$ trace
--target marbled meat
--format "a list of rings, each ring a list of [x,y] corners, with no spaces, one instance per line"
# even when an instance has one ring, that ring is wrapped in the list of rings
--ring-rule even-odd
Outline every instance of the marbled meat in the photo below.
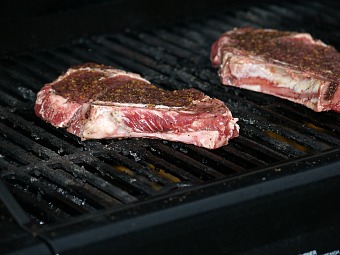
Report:
[[[35,107],[36,115],[56,127],[66,128],[68,132],[73,134],[84,140],[90,139],[138,137],[143,138],[155,138],[186,143],[212,149],[228,144],[229,139],[238,136],[239,127],[236,123],[238,119],[233,117],[230,111],[222,101],[210,97],[195,89],[176,90],[172,91],[164,90],[143,79],[140,75],[116,69],[112,67],[90,63],[72,67],[65,73],[51,83],[47,84],[38,92]]]
[[[340,112],[340,53],[333,47],[313,38],[310,34],[293,32],[281,31],[270,29],[259,29],[246,27],[244,28],[236,28],[230,31],[223,33],[217,41],[211,46],[211,60],[213,66],[219,68],[219,74],[221,81],[224,85],[229,85],[277,96],[306,106],[317,112],[333,110],[331,111]]]

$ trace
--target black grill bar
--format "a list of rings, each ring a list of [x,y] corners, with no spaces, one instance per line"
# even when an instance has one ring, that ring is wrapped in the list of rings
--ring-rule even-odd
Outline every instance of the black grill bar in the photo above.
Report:
[[[147,162],[149,162],[153,165],[158,169],[160,169],[164,170],[168,173],[172,174],[176,177],[180,178],[181,182],[198,183],[202,183],[202,180],[201,180],[195,176],[181,168],[175,165],[171,162],[171,163],[167,160],[160,156],[161,152],[157,155],[152,154],[151,152],[156,152],[157,154],[158,150],[151,144],[150,147],[151,153],[150,151],[145,152],[143,156]]]
[[[155,148],[162,152],[162,156],[172,162],[175,162],[188,172],[192,172],[192,171],[201,178],[205,180],[209,180],[213,178],[221,178],[225,175],[204,164],[182,153],[175,150],[171,147],[168,146],[161,143],[157,143],[157,148],[155,144],[154,147]],[[176,144],[171,145],[176,147]]]
[[[152,166],[146,161],[142,159],[145,157],[146,151],[144,147],[144,146],[139,144],[139,141],[134,141],[134,143],[126,143],[123,148],[124,148],[122,152],[126,155],[129,156],[135,160],[129,160],[129,164],[124,165],[133,171],[139,175],[146,177],[147,179],[151,181],[162,185],[166,185],[168,182],[168,180],[160,176],[152,170]],[[122,158],[121,154],[109,152],[111,157],[116,159],[119,163],[123,164],[126,160]],[[117,149],[121,151],[121,148]]]
[[[71,54],[67,53],[69,52],[69,49],[67,48],[61,47],[53,51],[49,51],[43,52],[45,53],[40,56],[41,61],[45,63],[50,61],[51,57],[56,60],[56,63],[60,63],[60,67],[58,64],[58,70],[61,70],[58,72],[58,76],[59,75],[64,72],[65,72],[65,66],[71,66],[76,65],[81,63],[81,60],[80,60]]]
[[[261,143],[255,142],[251,139],[244,136],[239,136],[239,138],[235,142],[233,146],[234,146],[240,150],[242,147],[242,151],[246,152],[250,154],[256,155],[256,158],[265,162],[268,164],[270,164],[277,161],[282,161],[288,159],[286,155],[279,152]]]
[[[23,149],[9,142],[5,139],[1,138],[0,148],[1,150],[1,154],[7,156],[12,161],[17,163],[21,165],[27,165],[38,160],[38,158],[33,156],[29,154]],[[2,157],[1,162],[3,159]]]
[[[19,88],[21,87],[25,87],[32,90],[32,89],[35,91],[39,90],[43,81],[36,72],[32,72],[24,66],[25,67],[22,66],[17,62],[11,60],[7,60],[4,64],[0,65],[0,69],[4,71],[6,73],[5,77],[7,76],[15,80],[16,82],[15,86],[18,91],[20,92]]]
[[[77,147],[64,140],[63,141],[64,135],[58,134],[59,138],[44,131],[47,130],[42,128],[38,125],[34,125],[32,122],[28,122],[32,119],[25,119],[18,115],[7,111],[4,108],[0,107],[0,112],[2,117],[4,121],[7,125],[1,124],[2,130],[7,136],[15,142],[21,143],[23,147],[27,147],[28,151],[31,147],[36,147],[35,151],[40,152],[45,154],[49,157],[55,156],[55,152],[56,153],[61,155],[70,153],[74,151],[79,145],[79,143]],[[25,110],[23,117],[32,116],[32,108],[31,111],[27,113]],[[28,138],[23,136],[22,134],[24,134],[30,138]],[[21,140],[17,138],[22,137]],[[48,146],[49,148],[45,148]]]
[[[267,112],[261,111],[261,114],[253,114],[251,118],[251,122],[261,123],[257,125],[263,130],[274,132],[287,138],[288,139],[296,140],[296,142],[300,142],[303,145],[307,147],[311,150],[321,151],[323,150],[330,149],[333,145],[329,145],[319,140],[320,141],[311,140],[310,135],[306,136],[304,133],[308,129],[301,127],[301,124],[295,123],[287,119],[283,116],[279,116],[272,112]],[[244,114],[246,117],[246,112]],[[249,122],[245,124],[249,124]]]
[[[139,164],[136,164],[135,159],[130,159],[124,155],[124,151],[122,155],[110,150],[108,151],[101,151],[99,156],[100,160],[96,157],[89,156],[81,158],[80,164],[85,163],[92,166],[92,171],[99,172],[101,175],[106,176],[112,180],[109,181],[117,181],[123,183],[127,186],[130,186],[134,189],[140,194],[147,194],[151,195],[156,192],[152,189],[152,183],[157,183],[162,184],[163,180],[151,173],[149,168]],[[78,162],[79,158],[75,158],[74,161]],[[135,153],[132,150],[131,153]],[[142,172],[143,169],[146,172]]]
[[[199,147],[192,146],[188,146],[185,150],[185,152],[189,155],[194,158],[201,159],[201,162],[212,167],[227,176],[235,173],[242,173],[246,171],[246,169],[239,165],[239,159],[244,157],[245,153],[243,153],[238,151],[232,150],[232,151],[236,153],[233,155],[227,155],[223,152],[226,151],[230,151],[225,148],[220,148],[217,152],[213,153],[209,151],[203,149]],[[234,163],[232,159],[235,154],[239,154],[235,156],[241,155],[240,158],[237,157],[237,163]],[[228,146],[231,147],[232,145]]]
[[[68,198],[74,199],[75,204],[80,205],[85,199],[101,207],[104,203],[108,204],[109,203],[100,200],[101,196],[96,195],[99,191],[88,184],[88,183],[80,181],[77,177],[68,173],[64,169],[56,168],[49,168],[51,167],[41,165],[41,166],[34,168],[35,174],[40,174],[59,187],[63,187],[61,191],[64,195],[70,197]],[[83,197],[84,199],[78,199]]]
[[[63,164],[61,159],[62,162],[58,164],[58,162],[53,162],[54,168],[59,165],[61,167],[58,167],[71,174],[79,180],[80,179],[84,183],[91,185],[97,189],[103,191],[110,196],[105,196],[105,201],[106,199],[108,204],[117,203],[116,200],[117,199],[124,203],[129,203],[137,200],[126,192],[112,185],[108,182],[90,172],[85,169],[84,165],[72,164]],[[100,197],[104,195],[99,195]]]
[[[14,198],[11,193],[9,193],[6,187],[0,179],[0,197],[1,201],[5,204],[7,208],[11,213],[14,217],[17,222],[21,225],[29,223],[30,220],[29,219],[23,210],[19,206]]]
[[[59,215],[52,210],[51,210],[49,205],[44,202],[46,201],[40,201],[37,204],[36,194],[31,193],[26,190],[21,189],[9,182],[8,186],[10,186],[10,192],[15,196],[18,201],[25,209],[25,213],[29,215],[30,217],[36,219],[37,224],[43,224],[47,223],[47,224],[55,222],[59,222],[66,218],[68,218],[70,215],[63,213]],[[53,197],[50,197],[49,200],[52,201]],[[31,208],[28,210],[25,208]],[[83,212],[84,214],[84,209]]]
[[[168,75],[171,71],[170,67],[157,62],[158,61],[139,53],[133,50],[128,49],[125,45],[111,41],[110,43],[107,43],[106,47],[101,47],[91,42],[89,46],[94,49],[97,49],[96,53],[99,55],[104,56],[110,59],[117,61],[122,65],[127,67],[128,66],[132,68],[134,72],[142,71],[148,75],[157,76],[162,75]]]
[[[81,200],[79,204],[72,202],[67,198],[71,197],[65,192],[61,194],[46,186],[38,178],[39,186],[34,182],[31,176],[21,176],[16,175],[14,179],[8,179],[7,182],[11,192],[15,195],[21,205],[29,215],[35,219],[38,224],[47,224],[55,222],[59,222],[63,219],[82,214],[95,210],[88,210],[85,205],[81,205]],[[27,185],[28,181],[30,183],[29,190]]]

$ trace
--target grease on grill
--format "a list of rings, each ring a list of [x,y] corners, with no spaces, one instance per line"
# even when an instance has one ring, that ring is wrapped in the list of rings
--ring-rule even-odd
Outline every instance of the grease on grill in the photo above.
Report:
[[[181,181],[180,179],[173,175],[167,172],[162,169],[157,168],[152,164],[149,163],[148,166],[152,172],[156,173],[158,175],[163,178],[172,183],[180,183]],[[137,177],[138,174],[137,175],[134,171],[127,167],[122,165],[113,165],[114,169],[127,174],[132,177]],[[152,189],[157,191],[161,189],[161,185],[155,182],[150,182],[149,184]],[[138,177],[139,178],[143,178],[145,177],[139,176]]]
[[[134,172],[130,169],[126,167],[121,165],[116,165],[118,166],[114,166],[114,170],[115,169],[119,171],[126,173],[131,176],[135,175],[134,174]]]
[[[315,125],[309,122],[304,121],[305,125],[321,133],[327,132],[327,130],[318,126]]]
[[[156,167],[154,165],[150,164],[148,164],[149,168],[154,172],[156,173],[160,176],[172,182],[177,183],[181,182],[181,180],[175,176],[167,172],[166,172],[162,169],[156,169]]]
[[[288,144],[301,151],[309,153],[311,152],[311,150],[304,146],[294,141],[277,134],[273,132],[268,130],[269,131],[265,131],[265,133],[266,135],[275,139],[281,142],[287,143]]]

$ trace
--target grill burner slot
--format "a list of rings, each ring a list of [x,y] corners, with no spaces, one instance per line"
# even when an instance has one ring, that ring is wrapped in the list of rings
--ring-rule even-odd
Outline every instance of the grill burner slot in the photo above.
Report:
[[[149,212],[155,212],[161,208],[184,203],[190,196],[199,198],[207,189],[219,184],[225,188],[211,192],[228,191],[265,181],[288,176],[315,166],[327,165],[327,160],[333,162],[340,154],[340,115],[332,112],[316,113],[299,105],[267,95],[220,85],[216,70],[211,67],[209,61],[210,45],[222,32],[235,26],[252,26],[307,31],[339,48],[338,23],[339,15],[332,10],[333,6],[324,5],[313,1],[307,10],[301,3],[285,3],[260,5],[231,11],[220,11],[219,15],[210,16],[160,28],[139,30],[130,30],[120,33],[91,36],[56,48],[0,59],[0,172],[2,180],[32,221],[35,231],[55,230],[83,220],[90,221],[91,215],[100,215],[114,221]],[[96,140],[82,142],[62,129],[57,129],[37,118],[33,111],[35,95],[44,84],[53,80],[70,66],[90,61],[110,65],[140,74],[164,89],[198,88],[211,96],[224,100],[235,116],[240,119],[241,132],[239,137],[230,141],[229,145],[213,150],[167,141],[143,139],[126,139]],[[318,23],[311,22],[319,19],[320,10],[329,16]]]

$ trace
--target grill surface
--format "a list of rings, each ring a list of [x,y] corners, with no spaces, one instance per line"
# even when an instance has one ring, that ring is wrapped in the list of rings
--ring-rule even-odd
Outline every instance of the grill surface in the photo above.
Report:
[[[315,178],[311,169],[327,168],[328,177],[337,175],[335,168],[340,166],[340,115],[332,112],[316,113],[299,105],[270,96],[220,85],[216,70],[210,66],[209,56],[211,43],[223,32],[236,26],[250,26],[311,32],[315,36],[336,47],[340,48],[339,25],[339,13],[333,10],[336,6],[310,2],[307,10],[301,3],[259,5],[233,11],[222,11],[215,15],[155,29],[131,30],[116,34],[107,34],[85,38],[51,49],[0,59],[0,156],[1,180],[29,218],[25,228],[43,238],[59,237],[72,232],[71,228],[88,229],[102,222],[118,222],[139,215],[143,215],[200,199],[208,198],[221,192],[232,192],[243,188],[248,198],[252,197],[246,187],[272,180],[287,179],[283,185],[294,185],[294,174],[303,173],[303,181],[309,182]],[[90,141],[83,142],[61,129],[57,129],[37,118],[33,111],[35,95],[44,84],[53,80],[70,66],[84,62],[95,62],[110,65],[140,74],[147,79],[166,89],[178,89],[192,87],[202,90],[211,97],[216,97],[226,102],[235,117],[239,118],[240,136],[232,140],[229,145],[215,150],[209,150],[185,144],[157,140],[137,139]],[[1,215],[8,215],[4,208]],[[17,219],[25,216],[13,215]],[[94,220],[93,215],[101,216]],[[320,13],[327,15],[321,18]]]

